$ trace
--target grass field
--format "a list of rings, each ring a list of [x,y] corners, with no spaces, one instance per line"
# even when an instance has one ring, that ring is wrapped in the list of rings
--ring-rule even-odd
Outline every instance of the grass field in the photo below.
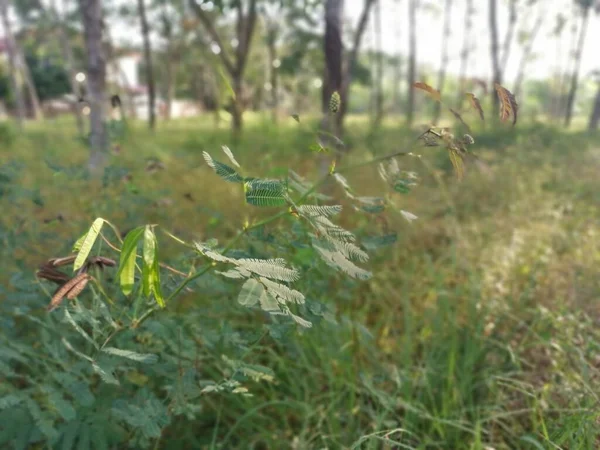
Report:
[[[366,120],[351,116],[346,141],[351,148],[344,161],[351,162],[404,149],[420,153],[422,157],[399,160],[404,169],[418,172],[420,184],[408,194],[389,193],[397,206],[418,216],[412,223],[392,211],[373,217],[346,209],[341,220],[360,234],[398,232],[396,244],[374,252],[368,266],[375,276],[367,282],[351,281],[340,275],[303,273],[303,291],[328,306],[322,321],[284,341],[262,332],[262,319],[236,304],[233,291],[217,292],[202,283],[162,314],[174,322],[191,309],[201,309],[207,337],[200,347],[200,372],[203,379],[219,379],[225,373],[220,355],[233,355],[273,369],[274,381],[248,383],[252,397],[214,394],[200,397],[196,418],[173,420],[156,443],[156,448],[288,449],[592,449],[600,447],[600,276],[600,137],[577,132],[565,133],[540,123],[474,130],[474,147],[484,164],[468,166],[464,181],[457,181],[444,148],[411,148],[418,132],[389,123],[373,134]],[[201,151],[218,154],[221,144],[229,145],[246,171],[261,176],[284,177],[289,167],[312,180],[318,176],[319,156],[308,149],[313,140],[309,121],[284,120],[277,129],[261,118],[250,118],[241,142],[232,142],[227,128],[215,130],[212,118],[176,121],[152,133],[135,123],[119,141],[102,178],[88,179],[84,171],[88,154],[67,120],[29,125],[22,136],[2,136],[0,163],[2,282],[7,299],[14,294],[11,285],[16,276],[36,283],[33,272],[44,259],[65,254],[96,217],[105,217],[123,230],[147,223],[159,223],[185,239],[230,238],[245,220],[257,220],[267,213],[246,205],[237,188],[218,179],[205,165]],[[373,166],[347,175],[351,185],[362,195],[377,195],[386,190]],[[176,268],[185,262],[178,248],[164,240],[164,256]],[[283,221],[268,228],[275,233],[288,222]],[[342,193],[331,187],[333,195],[344,205]],[[239,347],[237,338],[253,343]],[[294,260],[302,265],[302,252]]]

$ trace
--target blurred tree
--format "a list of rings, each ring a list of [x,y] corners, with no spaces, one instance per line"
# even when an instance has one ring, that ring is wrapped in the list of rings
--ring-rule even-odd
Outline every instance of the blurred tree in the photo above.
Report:
[[[146,79],[148,90],[148,125],[151,130],[155,129],[156,116],[156,101],[154,77],[152,58],[152,52],[149,31],[148,21],[146,13],[146,9],[145,0],[138,0],[137,5],[141,28],[143,42]]]
[[[108,139],[105,121],[106,79],[106,59],[102,42],[103,23],[102,0],[79,0],[84,32],[84,37],[87,54],[87,99],[90,105],[90,141],[91,153],[89,163],[89,167],[92,172],[96,172],[104,162],[106,152],[108,148]]]
[[[1,13],[7,47],[9,68],[9,74],[11,82],[11,87],[17,110],[17,122],[20,128],[25,117],[25,108],[21,89],[18,77],[17,64],[17,55],[16,55],[14,39],[8,16],[8,0],[0,0],[0,15]]]
[[[474,13],[473,0],[466,0],[464,20],[463,31],[463,41],[460,56],[459,83],[457,106],[460,106],[463,101],[467,76],[468,62],[471,51],[472,41],[472,30],[473,20],[472,20]]]
[[[43,101],[63,95],[70,92],[69,77],[61,62],[49,57],[41,58],[34,54],[26,54],[26,63],[31,69],[31,76],[40,100]]]
[[[502,72],[500,64],[499,45],[497,15],[497,0],[489,0],[489,18],[490,40],[490,47],[492,66],[492,78],[493,84],[502,84]],[[497,111],[499,107],[499,99],[492,88],[492,96],[494,107]]]
[[[67,73],[70,87],[75,102],[73,106],[78,132],[81,137],[84,133],[84,128],[83,119],[80,106],[78,99],[80,95],[80,90],[75,79],[76,73],[73,52],[67,32],[66,11],[66,0],[63,3],[63,10],[61,14],[53,0],[51,4],[51,8],[55,27],[58,31],[58,35],[64,66]]]
[[[451,20],[452,0],[445,0],[444,13],[444,21],[442,37],[442,51],[439,70],[438,74],[437,87],[438,90],[443,93],[447,66],[449,58],[448,55],[448,47],[451,31]],[[438,125],[437,124],[441,115],[441,102],[435,102],[435,109],[433,121],[434,125]]]
[[[581,15],[581,27],[579,33],[578,41],[574,56],[574,65],[571,77],[571,83],[567,99],[565,115],[565,126],[569,127],[571,123],[575,99],[578,86],[579,73],[581,62],[581,57],[585,40],[590,13],[595,0],[574,0],[576,4],[580,9]]]
[[[513,92],[516,98],[520,97],[521,90],[527,64],[532,58],[532,51],[534,42],[542,26],[545,13],[543,7],[539,11],[533,27],[530,32],[524,31],[519,35],[519,42],[521,42],[523,46],[523,52],[519,63],[515,82]]]
[[[414,117],[415,101],[415,95],[413,85],[416,80],[417,48],[416,36],[416,15],[419,4],[419,0],[409,0],[408,5],[409,11],[408,15],[409,23],[409,50],[408,73],[407,72],[408,79],[407,110],[407,125],[412,125]]]
[[[592,110],[589,121],[588,128],[591,131],[597,130],[600,123],[600,73],[597,76],[597,90]]]
[[[212,39],[215,53],[219,55],[223,64],[231,79],[233,95],[231,112],[232,116],[232,129],[237,137],[243,128],[243,114],[244,110],[243,91],[244,76],[257,18],[257,0],[248,0],[246,8],[243,0],[236,0],[198,3],[194,0],[189,0],[189,4]],[[234,56],[232,60],[224,41],[215,26],[216,16],[209,13],[208,3],[216,6],[217,12],[222,13],[232,9],[236,15],[236,22],[235,26],[236,34],[233,47]]]
[[[364,0],[363,7],[356,30],[354,33],[352,45],[345,66],[343,62],[343,43],[342,39],[343,27],[343,0],[325,0],[325,35],[324,42],[325,70],[323,87],[322,105],[324,113],[325,129],[329,128],[340,137],[343,133],[343,121],[348,110],[349,88],[358,65],[358,55],[372,6],[376,0]],[[332,94],[337,91],[341,99],[341,104],[339,110],[336,114],[334,124],[328,123],[328,116],[329,102]]]
[[[383,94],[384,61],[384,56],[382,38],[381,7],[382,0],[375,0],[374,15],[375,46],[376,50],[375,55],[375,74],[374,78],[375,109],[375,114],[374,127],[378,128],[383,118],[384,110],[383,105],[384,101]]]

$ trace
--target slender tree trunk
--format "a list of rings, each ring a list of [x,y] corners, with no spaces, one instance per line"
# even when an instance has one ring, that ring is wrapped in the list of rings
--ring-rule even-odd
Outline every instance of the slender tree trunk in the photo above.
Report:
[[[598,81],[598,89],[596,92],[596,97],[594,100],[594,106],[592,110],[592,114],[590,116],[590,121],[587,128],[591,131],[594,131],[598,129],[598,124],[600,124],[600,81]]]
[[[239,73],[238,75],[234,76],[233,83],[233,89],[235,98],[233,99],[231,112],[232,118],[232,127],[234,135],[234,138],[238,139],[241,135],[243,124],[243,81],[242,77]]]
[[[490,39],[490,47],[492,67],[493,84],[502,84],[502,72],[500,67],[499,56],[498,26],[497,21],[497,0],[489,0],[489,17]],[[499,99],[492,87],[491,92],[493,100],[493,104],[496,111],[499,111]]]
[[[444,86],[446,75],[446,71],[449,58],[448,55],[448,45],[450,38],[451,28],[451,18],[452,0],[446,0],[444,11],[444,24],[442,38],[442,50],[440,66],[438,76],[437,88],[442,94],[444,91]],[[441,104],[436,102],[433,122],[436,126],[441,116]]]
[[[342,35],[343,13],[343,0],[326,0],[325,7],[325,32],[324,45],[325,67],[324,81],[322,91],[322,108],[324,115],[323,127],[337,135],[341,130],[331,129],[341,122],[341,120],[331,123],[330,118],[329,104],[331,97],[334,92],[338,92],[342,98],[342,103],[341,108],[344,108],[345,100],[342,90],[343,77],[342,72],[342,60],[343,50]],[[341,109],[338,113],[338,117],[342,115]]]
[[[461,105],[463,100],[466,86],[466,82],[468,63],[470,52],[472,28],[473,0],[466,0],[464,23],[464,29],[463,42],[460,57],[459,82],[459,86],[457,102],[457,108]]]
[[[79,136],[83,136],[85,132],[84,124],[79,101],[80,94],[77,82],[75,78],[76,74],[74,67],[74,61],[72,49],[69,43],[68,37],[65,28],[64,20],[53,2],[52,7],[56,22],[56,26],[59,34],[59,43],[66,70],[69,76],[71,91],[75,99],[74,105],[73,105],[77,128]]]
[[[560,116],[565,116],[567,108],[568,89],[569,81],[573,75],[575,64],[575,56],[577,45],[577,39],[579,28],[576,18],[577,14],[577,6],[574,2],[572,11],[573,19],[571,29],[570,43],[569,44],[566,63],[564,72],[560,82],[560,95],[559,112]]]
[[[417,57],[416,42],[416,12],[418,5],[418,0],[409,0],[409,50],[408,73],[408,91],[407,98],[408,102],[407,107],[407,123],[410,127],[414,121],[415,100],[414,89],[413,85],[416,80],[416,61]]]
[[[402,74],[401,60],[399,54],[394,61],[394,72],[392,90],[392,103],[394,112],[400,110],[401,97],[400,88],[400,83]]]
[[[166,107],[165,108],[165,119],[170,120],[172,116],[172,104],[174,96],[175,76],[176,71],[175,68],[175,62],[169,50],[169,54],[166,59],[165,78],[165,91],[164,89]]]
[[[0,4],[3,26],[8,46],[8,58],[11,86],[17,110],[17,122],[19,127],[21,128],[25,117],[25,107],[21,88],[18,77],[17,63],[16,58],[14,40],[8,16],[8,0],[0,0]]]
[[[384,75],[383,70],[383,54],[382,33],[381,10],[381,0],[375,0],[374,11],[374,20],[376,55],[376,70],[375,97],[375,119],[374,124],[375,128],[379,127],[383,118],[384,113],[383,108],[384,99],[383,96],[383,79]]]
[[[34,82],[25,57],[23,53],[15,41],[15,46],[17,54],[18,62],[29,96],[34,118],[37,120],[39,119],[43,119],[44,115]]]
[[[90,140],[91,154],[89,162],[90,171],[96,172],[104,162],[108,146],[108,138],[105,123],[106,81],[106,61],[102,44],[102,0],[80,0],[80,6],[84,31],[84,36],[87,58],[87,77],[88,99],[90,106]]]
[[[269,71],[271,90],[271,97],[272,119],[275,124],[278,120],[279,108],[278,83],[278,67],[275,67],[277,59],[277,49],[276,45],[277,35],[277,29],[272,25],[268,31],[267,44],[268,49]]]
[[[577,90],[581,59],[586,34],[590,11],[591,7],[587,7],[584,12],[575,58],[570,90],[567,100],[565,120],[565,126],[569,127],[571,123],[575,99]]]
[[[155,130],[155,124],[156,120],[155,113],[155,106],[156,102],[154,77],[152,61],[152,54],[148,23],[146,13],[145,0],[138,0],[138,11],[139,15],[143,40],[146,76],[148,91],[148,123],[151,130]]]
[[[593,109],[590,118],[588,128],[591,132],[597,130],[600,123],[600,80],[598,83]]]
[[[509,23],[508,28],[503,45],[502,56],[500,66],[501,73],[503,79],[504,72],[506,68],[510,54],[511,47],[514,33],[517,21],[517,13],[516,6],[517,0],[510,0],[509,7]]]
[[[520,61],[513,91],[514,96],[519,99],[521,91],[524,78],[526,66],[531,57],[532,50],[534,42],[543,22],[543,13],[540,13],[536,20],[532,31],[525,45],[522,56]]]

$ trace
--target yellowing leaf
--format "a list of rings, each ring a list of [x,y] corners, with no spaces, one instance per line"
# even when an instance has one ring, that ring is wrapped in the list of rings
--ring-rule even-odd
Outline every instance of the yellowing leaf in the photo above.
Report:
[[[467,93],[465,94],[469,101],[472,107],[478,111],[480,116],[481,120],[484,120],[484,112],[480,103],[479,99],[472,93]]]
[[[515,125],[517,120],[518,105],[514,96],[511,92],[499,84],[495,83],[495,88],[501,105],[500,110],[500,117],[502,121],[507,121],[512,115],[513,119],[512,124]]]
[[[413,87],[423,90],[429,94],[431,98],[438,102],[441,102],[441,96],[440,92],[432,87],[425,83],[419,82],[413,83]]]
[[[455,170],[457,176],[459,180],[463,180],[462,179],[464,175],[464,162],[461,156],[457,151],[453,150],[449,150],[449,154],[451,162]]]

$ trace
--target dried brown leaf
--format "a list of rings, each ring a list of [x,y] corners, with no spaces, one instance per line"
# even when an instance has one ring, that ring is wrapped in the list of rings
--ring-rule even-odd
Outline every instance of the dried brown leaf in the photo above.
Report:
[[[413,84],[413,87],[420,89],[428,93],[432,99],[433,99],[438,102],[441,102],[441,94],[440,92],[429,85],[425,83],[421,82],[417,82]]]
[[[477,110],[482,121],[485,120],[484,117],[484,112],[482,108],[481,104],[478,98],[472,93],[467,93],[465,94],[469,101],[472,107]]]
[[[514,96],[511,92],[499,84],[495,83],[495,87],[498,97],[500,100],[500,117],[502,121],[507,121],[512,115],[513,119],[512,123],[515,125],[517,120],[518,109],[518,105]]]

